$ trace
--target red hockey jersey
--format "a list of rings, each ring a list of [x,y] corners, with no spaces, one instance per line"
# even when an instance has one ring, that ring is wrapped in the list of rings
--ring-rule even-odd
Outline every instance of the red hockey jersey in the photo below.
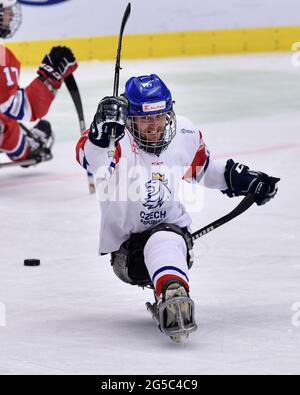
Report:
[[[1,45],[0,46],[0,117],[4,122],[7,118],[19,120],[33,121],[44,116],[47,112],[55,96],[39,78],[34,79],[26,88],[20,88],[19,83],[20,70],[21,66],[19,61],[9,49]]]

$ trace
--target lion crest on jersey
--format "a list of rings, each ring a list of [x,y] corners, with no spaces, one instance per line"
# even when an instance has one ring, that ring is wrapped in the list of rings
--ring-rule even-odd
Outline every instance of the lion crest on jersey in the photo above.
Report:
[[[152,173],[152,179],[145,184],[147,193],[147,199],[146,197],[142,205],[150,210],[161,208],[165,201],[169,200],[171,196],[171,192],[168,186],[168,180],[165,179],[165,175],[158,173]]]

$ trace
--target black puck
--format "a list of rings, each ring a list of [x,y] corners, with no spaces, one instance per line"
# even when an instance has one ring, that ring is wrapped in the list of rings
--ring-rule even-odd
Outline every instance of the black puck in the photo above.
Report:
[[[39,266],[40,264],[40,260],[38,259],[25,259],[24,261],[24,265],[27,266]]]

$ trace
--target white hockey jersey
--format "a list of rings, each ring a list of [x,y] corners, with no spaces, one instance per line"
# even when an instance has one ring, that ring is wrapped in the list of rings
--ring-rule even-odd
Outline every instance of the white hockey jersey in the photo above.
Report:
[[[108,253],[118,250],[122,243],[128,239],[132,233],[140,233],[161,223],[171,223],[183,227],[190,227],[191,219],[184,206],[184,202],[180,201],[179,196],[180,185],[185,182],[199,182],[203,180],[205,186],[222,190],[227,188],[224,176],[225,164],[218,162],[211,157],[200,132],[188,119],[177,116],[177,130],[174,138],[166,150],[158,156],[148,153],[138,148],[131,134],[127,131],[118,144],[113,162],[108,159],[107,149],[98,147],[88,140],[88,131],[86,131],[77,144],[77,161],[86,169],[94,174],[101,211],[101,221],[99,254]]]

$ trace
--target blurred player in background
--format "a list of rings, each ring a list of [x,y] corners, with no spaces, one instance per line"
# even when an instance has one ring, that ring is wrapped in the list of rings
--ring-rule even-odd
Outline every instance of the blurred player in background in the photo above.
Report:
[[[23,161],[31,158],[37,163],[51,159],[51,148],[54,142],[54,138],[50,123],[42,118],[47,114],[49,108],[64,80],[77,69],[77,62],[71,50],[66,47],[53,47],[49,54],[45,56],[37,71],[38,76],[25,88],[19,87],[20,63],[11,51],[0,44],[0,152],[6,153],[12,161]],[[5,39],[12,37],[21,25],[22,20],[21,7],[17,0],[0,0],[0,38]],[[39,119],[37,123],[30,131],[17,121],[34,121]]]

